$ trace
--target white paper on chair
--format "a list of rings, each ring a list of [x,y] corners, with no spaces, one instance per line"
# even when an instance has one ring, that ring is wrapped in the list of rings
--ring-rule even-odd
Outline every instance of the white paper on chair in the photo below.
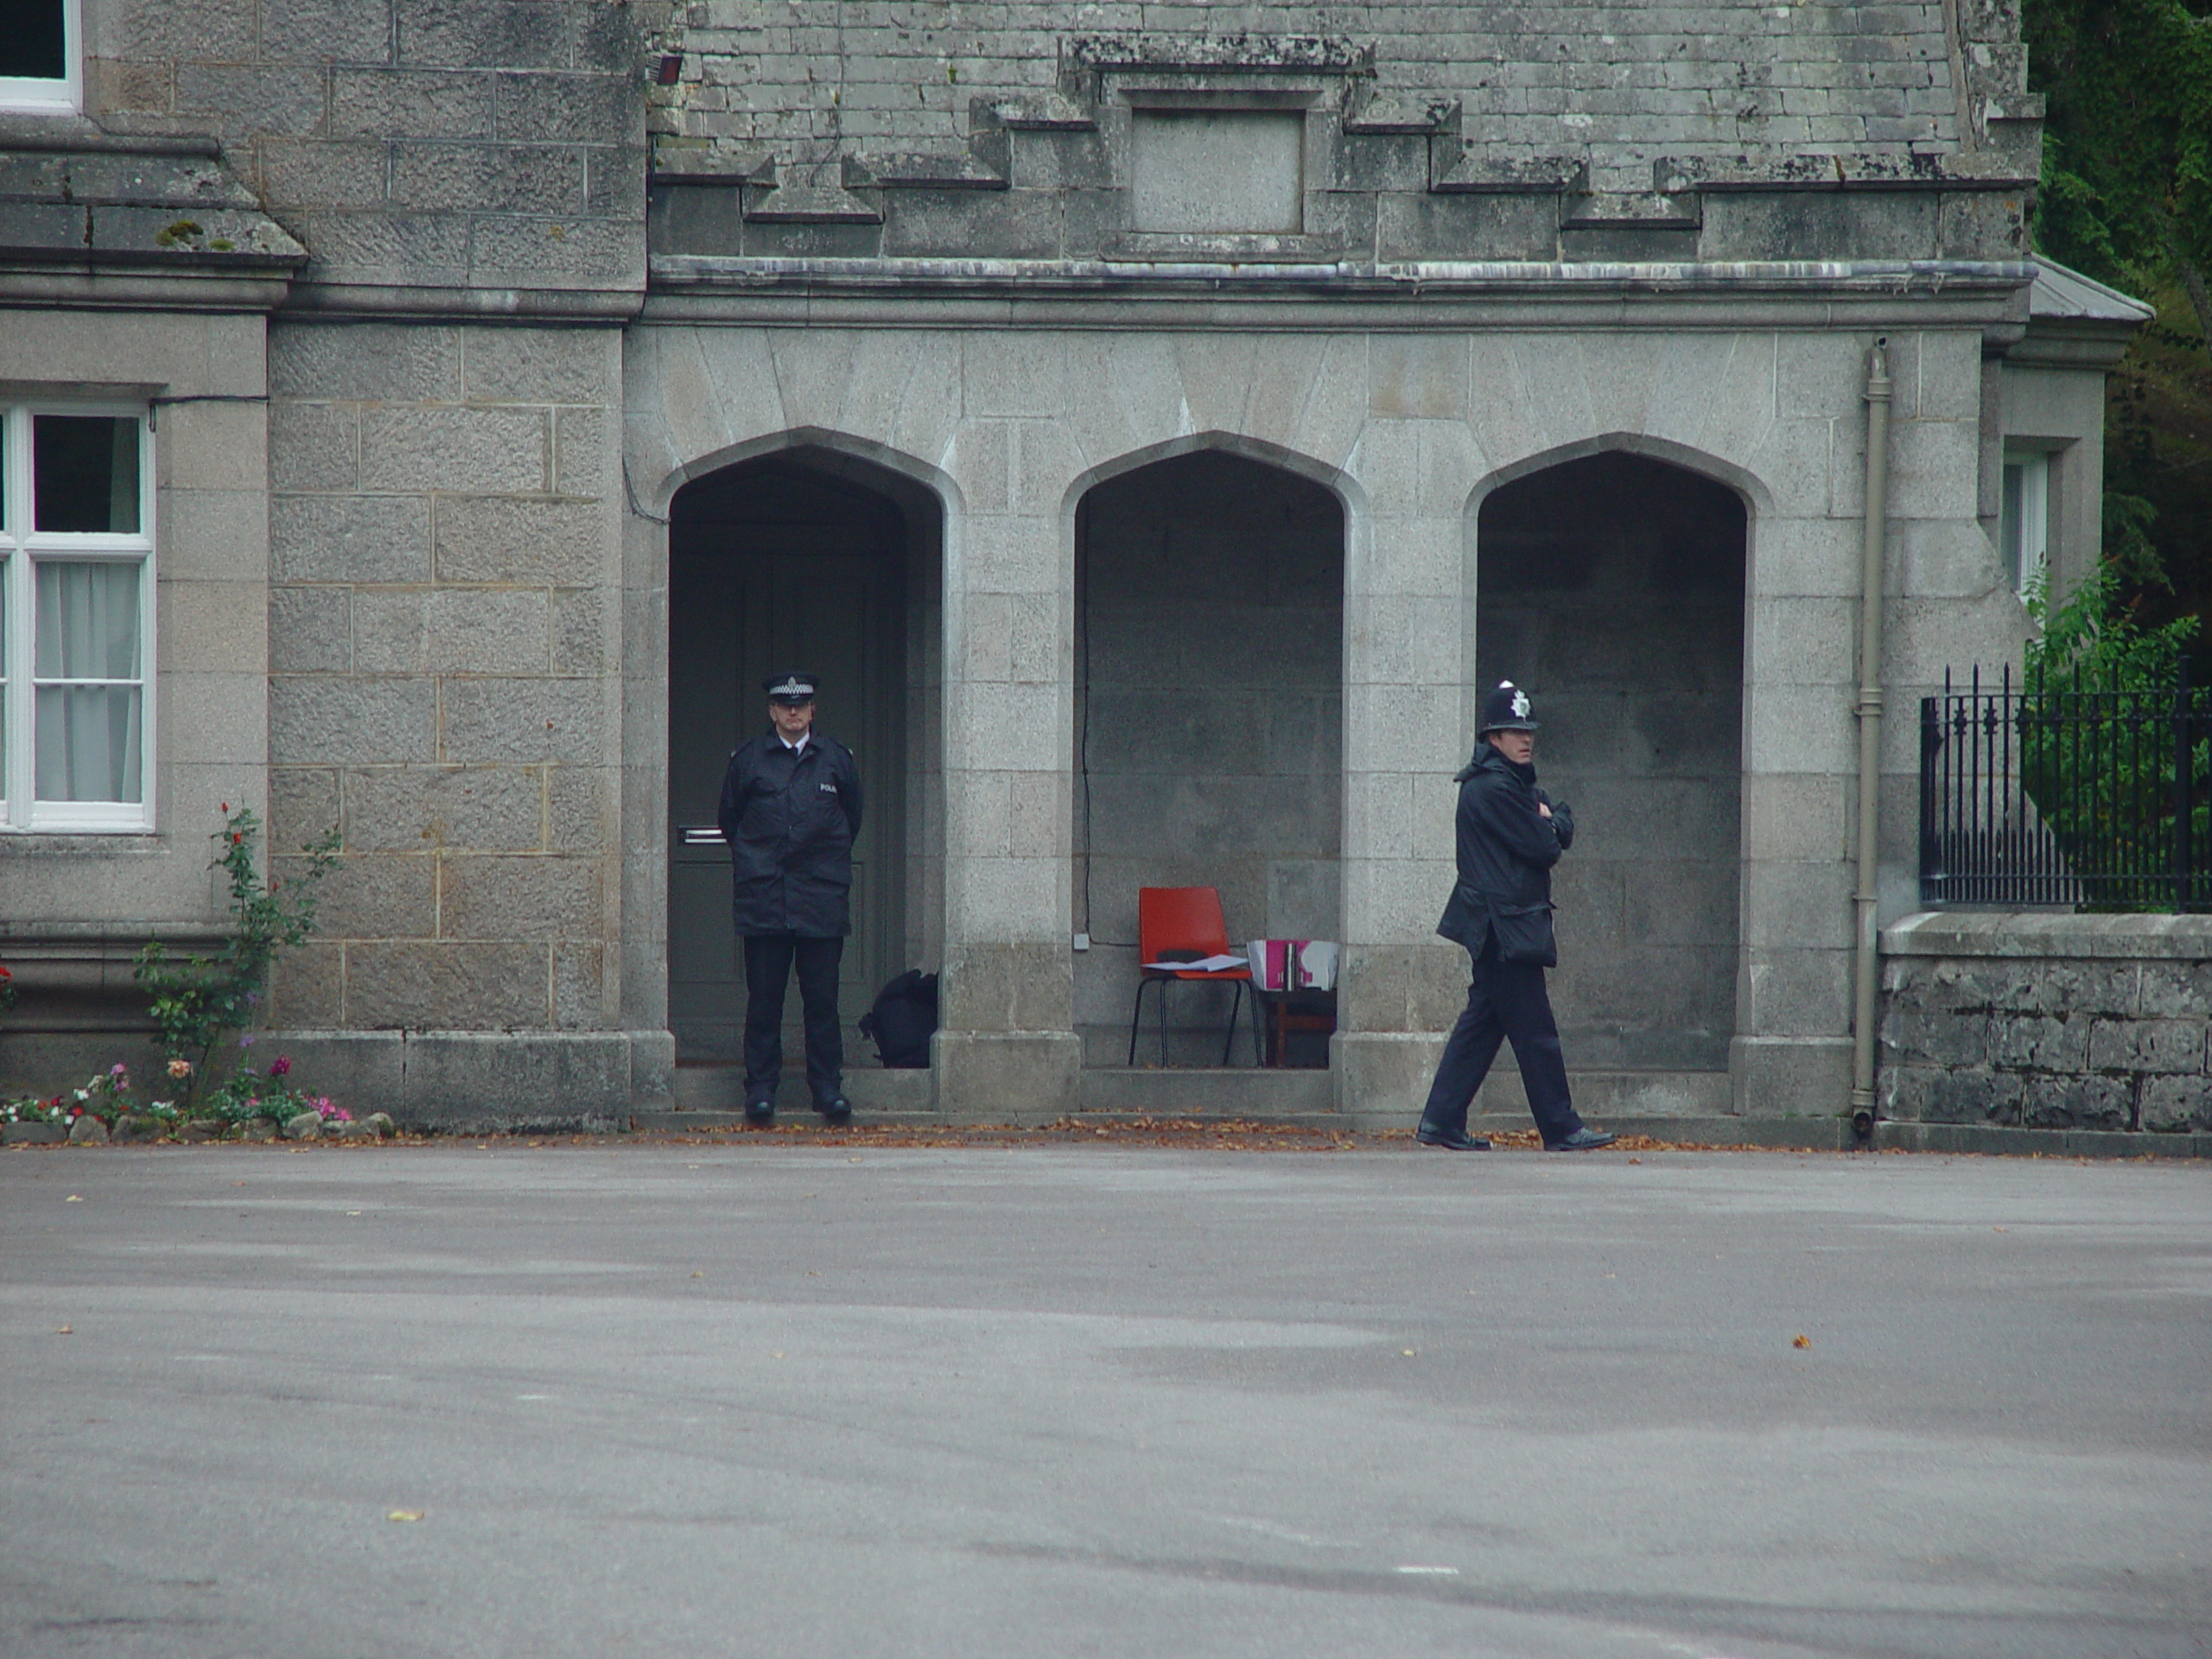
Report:
[[[1246,965],[1247,958],[1242,956],[1221,954],[1189,961],[1164,961],[1142,964],[1147,969],[1167,971],[1196,971],[1211,972]]]

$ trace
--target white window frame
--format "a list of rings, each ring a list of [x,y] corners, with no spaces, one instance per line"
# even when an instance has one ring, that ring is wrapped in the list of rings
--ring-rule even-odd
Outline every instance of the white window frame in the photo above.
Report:
[[[143,834],[153,830],[157,690],[156,645],[155,480],[150,413],[145,404],[39,401],[0,404],[0,470],[4,472],[4,512],[0,513],[0,582],[5,583],[5,766],[0,773],[0,833]],[[35,798],[35,567],[46,561],[134,563],[139,569],[138,620],[141,702],[140,801],[133,802],[41,801]],[[136,534],[36,532],[33,497],[33,420],[40,415],[129,418],[137,427],[139,531]]]
[[[82,111],[83,93],[82,0],[55,0],[62,10],[64,73],[62,78],[0,77],[0,113],[75,113]]]
[[[2050,535],[2054,455],[2047,449],[2008,447],[2003,454],[2000,477],[1999,556],[2018,591],[2025,594],[2050,565]],[[2017,508],[2012,505],[2012,476],[2017,470],[2020,478]]]

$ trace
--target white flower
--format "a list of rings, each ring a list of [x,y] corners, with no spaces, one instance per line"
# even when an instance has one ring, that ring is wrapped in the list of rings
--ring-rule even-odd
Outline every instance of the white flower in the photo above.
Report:
[[[74,1091],[74,1097],[79,1102],[84,1102],[89,1099],[88,1090],[85,1089],[79,1089]]]

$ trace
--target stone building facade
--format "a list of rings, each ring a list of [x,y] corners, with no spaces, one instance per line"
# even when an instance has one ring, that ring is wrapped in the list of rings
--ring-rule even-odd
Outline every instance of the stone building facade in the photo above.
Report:
[[[337,826],[343,849],[315,941],[285,965],[271,1020],[331,1086],[424,1121],[607,1119],[726,1085],[735,983],[710,802],[723,753],[757,719],[753,677],[797,655],[824,676],[823,725],[855,741],[871,784],[847,1007],[904,966],[943,971],[943,1022],[929,1073],[855,1077],[861,1105],[1040,1120],[1118,1098],[1141,885],[1217,885],[1235,937],[1333,937],[1344,949],[1329,1067],[1216,1097],[1408,1119],[1465,988],[1465,963],[1430,931],[1450,883],[1452,795],[1483,683],[1512,677],[1539,699],[1546,770],[1586,826],[1560,880],[1559,1007],[1594,1111],[1829,1116],[1849,1088],[1857,626],[1869,361],[1878,343],[1893,385],[1885,524],[1881,917],[1914,909],[1911,696],[1954,664],[2017,659],[2027,622],[2003,541],[2007,466],[2044,456],[2041,557],[2063,574],[2094,557],[2100,386],[2133,314],[2083,287],[2041,304],[2026,239],[2040,145],[2012,9],[1957,0],[1892,4],[1470,6],[594,0],[58,0],[76,75],[1,80],[0,379],[17,510],[54,418],[95,406],[143,442],[145,544],[58,540],[11,518],[0,948],[31,990],[0,1070],[112,1044],[137,942],[204,938],[217,919],[204,864],[219,804],[263,802],[279,849]],[[141,571],[143,651],[120,673],[50,685],[38,658],[35,567],[109,559]],[[105,817],[41,792],[50,736],[31,706],[67,694],[142,709],[138,782],[106,784]],[[1225,1010],[1191,998],[1172,1038],[1185,1059],[1211,1051]]]

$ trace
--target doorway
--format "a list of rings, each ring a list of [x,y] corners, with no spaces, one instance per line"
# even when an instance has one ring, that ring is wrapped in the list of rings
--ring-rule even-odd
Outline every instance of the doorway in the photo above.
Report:
[[[671,503],[670,531],[669,1007],[679,1065],[741,1064],[744,989],[741,957],[732,921],[728,855],[715,823],[721,785],[730,751],[767,727],[763,677],[795,668],[817,675],[818,729],[852,748],[861,773],[866,810],[854,855],[852,923],[839,981],[849,1070],[875,1063],[854,1027],[883,983],[907,966],[920,965],[938,938],[920,895],[932,889],[925,850],[910,843],[908,825],[926,817],[937,768],[911,762],[932,752],[922,727],[932,674],[941,516],[933,495],[888,470],[826,449],[793,448],[726,468],[687,485]],[[787,1000],[786,1077],[801,1046],[796,992]]]

